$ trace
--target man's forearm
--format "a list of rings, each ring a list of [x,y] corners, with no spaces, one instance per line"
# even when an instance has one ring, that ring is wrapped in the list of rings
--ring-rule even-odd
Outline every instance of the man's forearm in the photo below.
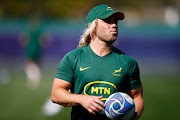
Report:
[[[136,120],[142,115],[144,108],[144,101],[142,97],[140,96],[136,97],[138,98],[134,98],[135,106],[136,110],[135,108],[135,114],[132,120]]]
[[[51,96],[52,102],[57,103],[66,107],[75,106],[73,105],[78,105],[79,104],[78,95],[76,94],[71,93],[68,91],[62,88],[59,88],[55,90],[52,90],[52,95]]]

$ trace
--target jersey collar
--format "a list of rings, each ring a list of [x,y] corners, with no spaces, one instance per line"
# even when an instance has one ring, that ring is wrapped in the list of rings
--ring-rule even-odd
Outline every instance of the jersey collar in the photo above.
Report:
[[[90,54],[90,55],[101,58],[109,58],[107,57],[111,56],[112,52],[113,54],[114,46],[112,49],[109,53],[104,56],[102,56],[102,57],[93,52],[93,51],[90,46],[90,44],[88,44],[87,47],[87,49]]]

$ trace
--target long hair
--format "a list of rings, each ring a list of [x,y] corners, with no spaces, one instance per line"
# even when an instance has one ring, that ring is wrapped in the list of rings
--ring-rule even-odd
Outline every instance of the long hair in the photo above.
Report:
[[[94,34],[96,27],[97,23],[97,19],[96,19],[91,23],[90,27],[89,27],[85,29],[83,34],[81,35],[79,43],[78,48],[88,45],[90,42],[93,34]]]

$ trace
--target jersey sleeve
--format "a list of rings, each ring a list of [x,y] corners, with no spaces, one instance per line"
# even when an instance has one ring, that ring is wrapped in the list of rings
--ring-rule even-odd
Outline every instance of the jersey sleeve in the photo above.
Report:
[[[128,65],[129,65],[128,69],[129,67],[129,80],[127,84],[127,88],[130,90],[138,88],[142,83],[141,84],[140,77],[140,73],[138,64],[135,60],[131,60]]]
[[[57,69],[56,79],[57,78],[58,78],[66,81],[72,83],[73,76],[73,72],[74,70],[73,69],[71,60],[69,54],[66,54],[61,61]]]

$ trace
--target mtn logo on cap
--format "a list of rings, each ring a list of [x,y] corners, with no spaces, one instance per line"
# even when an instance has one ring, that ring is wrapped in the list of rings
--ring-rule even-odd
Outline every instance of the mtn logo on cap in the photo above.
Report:
[[[112,8],[111,7],[107,7],[106,11],[107,10],[112,10]]]

